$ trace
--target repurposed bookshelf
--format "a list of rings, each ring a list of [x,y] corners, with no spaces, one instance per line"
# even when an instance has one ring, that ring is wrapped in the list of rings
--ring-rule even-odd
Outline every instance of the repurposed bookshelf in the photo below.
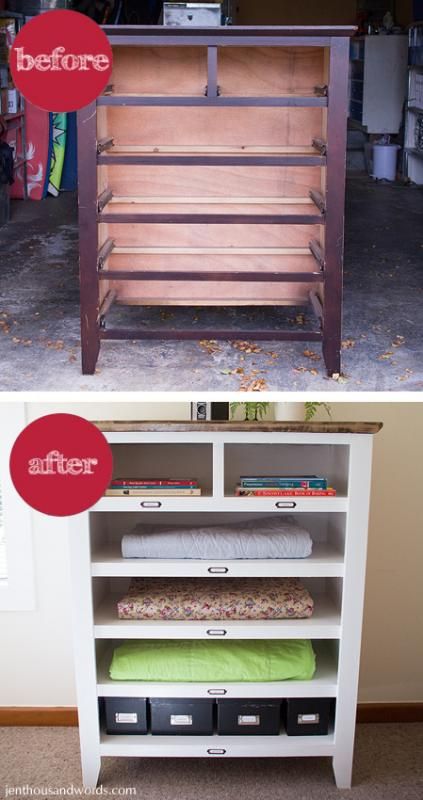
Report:
[[[178,479],[188,471],[197,476],[203,489],[202,497],[103,497],[91,510],[70,519],[70,548],[72,573],[75,659],[83,781],[86,787],[96,786],[103,757],[238,757],[331,756],[337,787],[344,788],[351,784],[364,589],[371,468],[372,437],[382,427],[375,423],[282,424],[224,423],[97,422],[113,449],[115,475],[151,474]],[[114,646],[125,639],[207,638],[219,634],[227,639],[288,638],[311,638],[318,663],[313,680],[264,683],[153,683],[110,680],[109,667]],[[99,698],[116,697],[207,698],[223,695],[228,698],[336,698],[336,713],[328,735],[288,737],[282,729],[279,736],[203,736],[107,735],[99,714]],[[126,591],[130,577],[201,577],[208,582],[217,577],[299,577],[312,593],[316,608],[310,619],[208,622],[124,621],[117,618],[116,600]],[[256,560],[122,559],[120,545],[122,535],[137,523],[166,524],[242,521],[273,514],[292,515],[309,529],[315,544],[309,558]],[[337,489],[337,497],[275,498],[234,496],[234,487],[248,464],[248,472],[308,473],[320,470]]]
[[[114,304],[213,306],[311,305],[317,319],[312,331],[292,324],[283,328],[248,330],[249,338],[321,342],[328,375],[340,372],[343,242],[349,43],[354,27],[197,28],[104,27],[113,48],[113,82],[95,102],[78,112],[78,133],[82,370],[93,374],[102,339],[237,339],[244,331],[138,327],[107,327],[106,318]]]

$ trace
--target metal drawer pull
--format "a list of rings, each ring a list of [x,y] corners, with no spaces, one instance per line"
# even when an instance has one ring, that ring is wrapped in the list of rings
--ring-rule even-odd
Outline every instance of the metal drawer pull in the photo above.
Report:
[[[162,504],[160,501],[143,501],[139,504],[144,508],[160,508]]]
[[[227,633],[228,632],[224,629],[208,629],[207,632],[208,635],[213,636],[225,636]]]
[[[212,574],[223,574],[228,573],[229,569],[226,567],[208,567],[208,572]]]
[[[213,755],[222,755],[226,753],[226,749],[220,748],[209,748],[207,751],[208,754]]]
[[[279,501],[274,504],[278,508],[292,509],[296,507],[297,503],[293,501]]]
[[[225,689],[210,689],[206,692],[210,695],[215,696],[219,696],[227,694],[227,690]]]

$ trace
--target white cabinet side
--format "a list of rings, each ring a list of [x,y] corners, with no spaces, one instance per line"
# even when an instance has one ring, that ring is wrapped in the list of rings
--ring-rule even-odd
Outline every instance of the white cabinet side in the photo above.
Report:
[[[95,641],[93,635],[93,615],[91,581],[89,514],[85,513],[71,517],[69,525],[69,544],[73,600],[72,605],[75,673],[78,705],[79,730],[83,786],[87,789],[94,789],[97,785],[100,768],[100,737],[96,679]]]
[[[337,788],[350,788],[351,784],[355,729],[364,594],[371,471],[372,436],[355,435],[351,441],[349,472],[349,509],[347,515],[347,522],[344,577],[338,674],[338,693],[336,709],[335,734],[335,754],[333,758],[333,767]]]

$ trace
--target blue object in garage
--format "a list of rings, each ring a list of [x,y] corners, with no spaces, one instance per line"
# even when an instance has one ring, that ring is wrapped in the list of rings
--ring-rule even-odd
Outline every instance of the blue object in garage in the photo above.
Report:
[[[60,189],[66,191],[74,191],[77,187],[77,131],[76,112],[67,113],[67,134],[65,156]]]

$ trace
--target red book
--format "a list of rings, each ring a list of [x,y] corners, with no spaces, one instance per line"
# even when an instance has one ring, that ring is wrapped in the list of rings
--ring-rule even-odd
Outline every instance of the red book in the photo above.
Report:
[[[118,479],[113,479],[110,486],[179,486],[196,487],[199,482],[195,479],[141,479],[143,478],[135,479],[129,479],[122,478]]]
[[[313,497],[336,496],[336,490],[332,488],[329,488],[325,490],[311,489],[248,489],[241,487],[237,487],[235,492],[236,496],[273,497]]]

